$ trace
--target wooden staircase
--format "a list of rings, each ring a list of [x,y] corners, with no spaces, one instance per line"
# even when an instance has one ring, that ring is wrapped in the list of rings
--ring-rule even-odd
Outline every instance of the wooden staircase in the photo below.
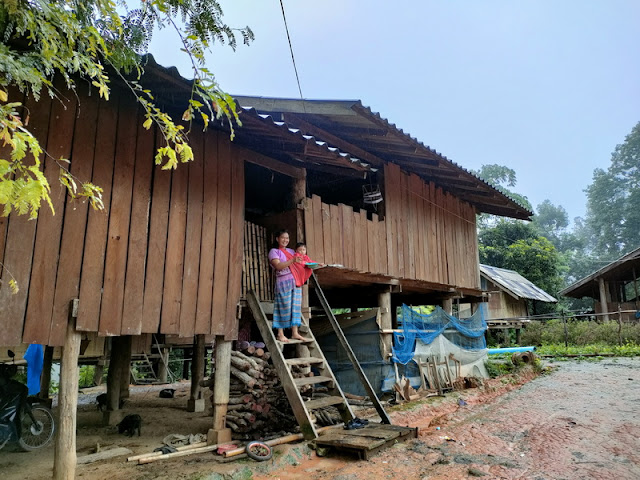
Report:
[[[306,341],[291,339],[285,343],[278,341],[274,335],[272,323],[267,317],[255,292],[249,291],[246,296],[247,301],[265,343],[272,356],[271,357],[291,406],[303,434],[308,440],[319,437],[311,416],[313,410],[331,406],[337,407],[344,423],[356,418],[338,383],[305,318],[302,319],[303,323],[299,330]],[[312,274],[310,281],[326,314],[329,319],[341,345],[347,353],[360,379],[384,424],[391,424],[390,419],[380,402],[357,360],[318,283],[315,274]],[[304,401],[299,389],[306,386],[320,384],[329,389],[329,396]],[[290,369],[294,366],[312,366],[321,374],[313,377],[294,378]],[[297,358],[284,358],[283,351],[285,345],[298,345],[304,348],[295,348],[299,355]]]
[[[247,296],[247,303],[252,312],[265,343],[271,355],[271,359],[277,371],[290,404],[303,434],[306,439],[312,439],[317,438],[318,434],[312,419],[312,410],[332,406],[336,407],[345,423],[352,420],[355,416],[331,370],[319,346],[307,324],[303,323],[299,330],[308,341],[290,339],[285,343],[278,341],[273,332],[272,321],[268,319],[261,304],[253,291],[248,291]],[[327,387],[329,396],[304,401],[299,389],[306,386],[318,384]],[[295,350],[308,350],[308,356],[296,358],[285,358],[283,353],[284,345],[302,345],[307,348]],[[315,376],[299,378],[294,378],[290,369],[294,366],[313,366],[320,374]]]

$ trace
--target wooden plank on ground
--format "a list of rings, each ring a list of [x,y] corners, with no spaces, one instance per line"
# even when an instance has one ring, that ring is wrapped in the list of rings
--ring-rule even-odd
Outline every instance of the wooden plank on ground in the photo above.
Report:
[[[238,330],[237,306],[240,299],[240,292],[241,270],[240,265],[242,257],[244,211],[245,199],[244,168],[244,162],[237,152],[232,149],[231,154],[231,222],[229,264],[229,277],[224,336],[226,340],[237,340]]]
[[[81,199],[74,200],[67,195],[61,244],[59,265],[57,274],[53,309],[52,326],[47,345],[54,346],[63,345],[69,316],[69,308],[72,300],[79,297],[79,291],[88,209],[88,201]],[[71,157],[70,171],[80,182],[90,182],[92,177],[98,115],[98,99],[81,94],[81,107],[78,112],[78,116],[73,136],[73,145]]]
[[[39,213],[29,288],[29,295],[22,342],[48,344],[51,329],[55,288],[64,215],[64,206],[67,190],[59,181],[60,169],[57,163],[50,158],[44,160],[44,173],[51,189],[49,193],[55,212],[55,216],[45,204]],[[75,95],[68,95],[68,99],[63,97],[55,100],[52,105],[46,152],[54,159],[67,158],[71,155],[77,103]],[[62,81],[56,81],[56,88],[64,89]],[[64,343],[64,333],[59,339],[59,343]]]
[[[211,332],[212,303],[215,253],[217,210],[218,180],[218,132],[208,130],[205,134],[204,153],[204,178],[203,211],[200,264],[195,332]]]
[[[218,184],[215,262],[213,286],[211,334],[224,335],[225,331],[226,300],[228,289],[228,279],[231,218],[231,148],[229,139],[221,135],[218,138]]]
[[[99,104],[98,123],[95,148],[92,183],[102,188],[103,210],[90,210],[88,215],[87,230],[84,242],[84,251],[80,283],[78,310],[76,325],[76,330],[94,332],[98,330],[99,323],[103,281],[109,219],[111,208],[112,179],[114,171],[116,136],[116,132],[118,121],[118,105],[116,101],[108,102],[100,100]]]
[[[169,206],[171,190],[172,176],[171,170],[162,170],[160,166],[154,166],[152,170],[153,184],[151,195],[151,209],[149,227],[148,250],[145,279],[143,306],[142,333],[157,333],[160,324],[164,284],[165,263],[167,243],[167,235],[169,220]],[[156,131],[156,149],[163,144],[162,136]]]
[[[313,216],[314,246],[314,251],[310,253],[310,257],[320,263],[327,263],[325,259],[325,253],[323,231],[323,211],[321,199],[318,195],[312,195],[311,201],[312,203]]]
[[[121,334],[128,242],[133,184],[137,129],[137,119],[135,102],[123,94],[119,102],[119,115],[117,133],[111,209],[110,214],[103,285],[103,300],[100,311],[100,321],[98,330],[101,335],[108,336]]]
[[[184,254],[186,235],[186,224],[188,197],[188,186],[189,172],[186,165],[180,164],[172,174],[171,196],[169,210],[169,222],[167,239],[166,262],[162,299],[162,307],[160,329],[160,333],[167,334],[179,334],[179,323],[182,294],[182,280],[184,272]]]
[[[139,115],[137,127],[138,131],[136,145],[134,179],[131,204],[131,225],[129,233],[129,239],[123,309],[122,335],[140,335],[142,331],[144,293],[150,214],[149,210],[151,195],[155,140],[153,130],[146,130],[143,125],[144,118]]]
[[[28,215],[18,216],[15,212],[10,215],[6,241],[4,249],[4,266],[0,286],[0,341],[0,345],[17,345],[21,343],[24,323],[25,313],[30,281],[33,256],[33,251],[36,229],[36,221],[30,221]],[[51,98],[47,95],[43,95],[38,103],[30,98],[25,101],[26,111],[38,113],[32,115],[29,127],[34,136],[40,141],[42,147],[46,148],[48,135],[51,105]],[[20,290],[14,294],[9,285],[10,280],[15,280]],[[41,215],[50,215],[47,206],[43,205]],[[45,161],[41,154],[41,162]]]
[[[332,242],[331,219],[331,210],[329,204],[321,203],[322,211],[322,230],[323,234],[324,256],[324,263],[329,264],[338,263],[333,254]]]
[[[196,128],[191,131],[189,139],[194,155],[194,160],[189,164],[181,165],[182,168],[187,168],[189,172],[187,217],[183,275],[179,327],[179,336],[184,337],[192,336],[197,333],[209,333],[208,329],[202,332],[195,332],[200,259],[201,253],[202,224],[203,212],[203,172],[204,138],[200,129]]]

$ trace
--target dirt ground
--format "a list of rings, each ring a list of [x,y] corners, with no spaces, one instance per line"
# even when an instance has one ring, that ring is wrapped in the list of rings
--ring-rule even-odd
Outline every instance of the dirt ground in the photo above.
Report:
[[[445,398],[397,407],[390,413],[395,424],[420,427],[420,438],[393,446],[367,462],[340,456],[319,457],[304,445],[278,447],[272,461],[258,464],[248,459],[222,464],[214,454],[201,454],[139,466],[120,458],[78,466],[76,478],[148,480],[157,478],[176,479],[272,479],[341,480],[399,478],[404,479],[464,479],[468,478],[549,480],[592,479],[640,479],[640,359],[607,359],[597,362],[556,362],[551,373],[540,376],[507,377],[488,381],[483,388],[450,394]],[[185,409],[189,385],[183,382],[174,386],[178,391],[175,399],[159,399],[156,387],[132,387],[132,396],[125,407],[126,413],[139,413],[143,419],[142,436],[129,438],[118,434],[115,428],[100,426],[101,415],[93,402],[99,390],[95,389],[80,396],[78,419],[78,456],[93,453],[99,443],[101,449],[126,446],[136,454],[150,452],[170,433],[205,433],[212,423],[207,413],[187,413]],[[37,454],[0,450],[0,471],[3,479],[51,479],[53,446]]]

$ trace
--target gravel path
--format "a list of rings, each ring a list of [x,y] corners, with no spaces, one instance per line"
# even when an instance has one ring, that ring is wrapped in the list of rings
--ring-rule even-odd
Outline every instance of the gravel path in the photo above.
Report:
[[[438,406],[422,407],[417,412],[394,415],[399,424],[408,424],[422,428],[419,439],[394,446],[367,463],[341,459],[317,458],[285,471],[275,471],[268,477],[284,479],[305,477],[309,480],[336,478],[344,480],[390,478],[444,480],[475,478],[545,480],[602,479],[635,480],[640,478],[640,359],[604,359],[598,362],[583,361],[556,362],[551,372],[491,400],[487,401],[492,389],[498,390],[509,385],[490,384],[484,393],[473,394],[461,392],[467,406],[449,401]]]

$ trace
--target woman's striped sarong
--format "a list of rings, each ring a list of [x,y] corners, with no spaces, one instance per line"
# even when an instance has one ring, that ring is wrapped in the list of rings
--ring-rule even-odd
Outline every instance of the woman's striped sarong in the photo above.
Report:
[[[287,278],[276,281],[273,321],[273,328],[288,328],[301,325],[301,303],[302,297],[301,288],[296,287],[294,278],[291,275]]]

